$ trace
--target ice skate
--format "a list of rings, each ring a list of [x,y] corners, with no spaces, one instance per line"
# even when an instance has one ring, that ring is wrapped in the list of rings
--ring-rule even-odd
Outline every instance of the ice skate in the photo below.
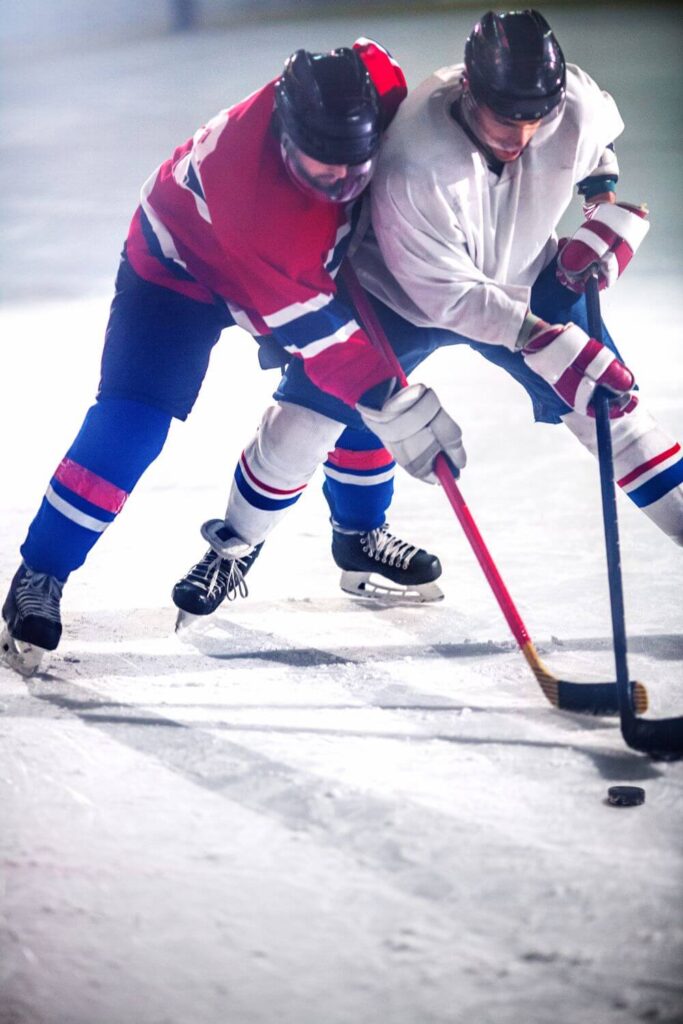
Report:
[[[173,588],[172,598],[179,611],[176,623],[176,630],[188,625],[198,616],[206,616],[212,614],[224,600],[231,600],[248,595],[248,589],[244,578],[261,550],[262,544],[252,546],[235,536],[222,520],[215,519],[205,522],[201,529],[202,536],[212,544],[205,556],[182,577]]]
[[[443,593],[434,581],[441,575],[442,569],[437,557],[391,534],[386,523],[382,526],[367,532],[348,531],[333,525],[332,552],[335,562],[342,570],[340,585],[342,590],[355,596],[372,599],[405,600],[417,602],[431,602],[443,599]]]
[[[26,676],[32,675],[38,668],[46,652],[54,650],[58,645],[62,630],[60,611],[63,582],[48,574],[35,572],[23,562],[13,579],[2,610],[5,627],[0,638],[0,659],[11,668]]]

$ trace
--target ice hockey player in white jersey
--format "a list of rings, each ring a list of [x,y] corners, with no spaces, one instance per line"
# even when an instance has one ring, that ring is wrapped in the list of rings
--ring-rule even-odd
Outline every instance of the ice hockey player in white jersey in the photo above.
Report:
[[[584,288],[591,266],[598,264],[601,288],[613,285],[629,264],[649,228],[645,206],[617,201],[618,164],[613,144],[624,128],[615,102],[578,66],[567,64],[557,38],[540,12],[528,10],[482,16],[466,40],[464,62],[437,71],[405,99],[384,139],[371,194],[372,230],[352,261],[407,375],[437,347],[465,343],[513,376],[528,391],[537,422],[564,423],[593,454],[596,447],[592,397],[598,383],[614,392],[611,410],[616,477],[625,494],[669,536],[683,544],[683,459],[679,444],[656,423],[634,391],[635,381],[605,327],[602,344],[588,335]],[[280,403],[265,413],[258,435],[246,446],[243,460],[264,495],[269,487],[298,496],[319,461],[325,462],[325,490],[334,522],[352,507],[356,536],[368,548],[365,569],[374,557],[368,538],[384,520],[391,496],[388,471],[375,483],[369,463],[361,480],[353,481],[353,466],[363,467],[363,452],[373,448],[371,425],[382,433],[381,417],[360,408],[354,412],[307,381],[299,363],[291,362],[275,395]],[[212,525],[253,545],[262,540],[285,510],[265,508],[242,484],[243,471],[238,466],[224,522]],[[572,238],[559,244],[556,228],[577,190],[583,201],[584,221]],[[417,474],[434,481],[428,457]],[[415,404],[415,417],[423,415],[427,402]],[[341,442],[335,440],[342,426],[347,426]]]
[[[614,100],[577,66],[566,63],[558,42],[542,14],[529,10],[499,15],[489,12],[477,23],[466,41],[464,64],[440,70],[412,93],[402,106],[383,148],[372,195],[373,238],[360,252],[357,268],[363,284],[393,313],[427,331],[419,352],[419,330],[400,355],[407,371],[414,368],[433,346],[429,334],[432,327],[454,332],[457,338],[436,340],[436,345],[462,340],[515,376],[531,395],[536,421],[565,424],[592,453],[597,450],[591,397],[598,383],[624,397],[612,404],[612,433],[617,481],[632,501],[677,543],[683,544],[683,458],[680,445],[660,428],[633,390],[634,376],[623,365],[607,329],[603,333],[604,347],[588,336],[585,285],[592,267],[598,264],[600,289],[612,286],[624,272],[648,230],[646,207],[617,200],[618,166],[613,144],[624,128]],[[556,229],[576,187],[583,200],[584,222],[570,239],[558,241]]]

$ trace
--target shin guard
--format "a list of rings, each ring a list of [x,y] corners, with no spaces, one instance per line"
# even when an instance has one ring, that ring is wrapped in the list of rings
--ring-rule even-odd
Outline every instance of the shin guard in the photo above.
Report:
[[[323,490],[331,511],[332,523],[348,531],[366,532],[379,528],[385,523],[387,511],[392,501],[395,464],[391,456],[375,435],[368,432],[347,428],[338,440],[335,448],[330,452],[324,465],[325,481]]]
[[[245,448],[236,467],[225,518],[230,527],[241,539],[252,545],[260,543],[301,496],[314,472],[324,460],[343,428],[342,424],[303,407],[290,403],[281,403],[268,408],[254,437]]]
[[[29,528],[21,553],[27,565],[36,572],[46,573],[64,582],[73,570],[82,565],[93,546],[122,509],[129,494],[144,471],[161,451],[170,425],[171,415],[141,403],[119,399],[103,399],[91,407],[73,444],[51,478],[39,510]]]

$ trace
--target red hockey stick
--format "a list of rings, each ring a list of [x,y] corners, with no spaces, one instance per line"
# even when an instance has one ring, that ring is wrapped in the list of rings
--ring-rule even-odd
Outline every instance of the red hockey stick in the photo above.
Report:
[[[556,678],[543,664],[531,640],[521,617],[504,583],[456,483],[453,470],[445,455],[438,454],[435,461],[434,469],[516,641],[548,701],[559,709],[597,715],[619,715],[619,699],[616,683],[573,682]],[[367,296],[363,290],[350,263],[346,261],[342,269],[342,275],[352,301],[368,336],[377,349],[383,353],[392,371],[403,386],[407,386],[407,379]],[[648,701],[646,688],[637,682],[632,685],[632,700],[638,713],[643,713],[647,708]]]

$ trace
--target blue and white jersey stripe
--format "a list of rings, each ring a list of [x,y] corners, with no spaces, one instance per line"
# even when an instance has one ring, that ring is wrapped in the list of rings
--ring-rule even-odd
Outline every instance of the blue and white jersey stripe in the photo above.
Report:
[[[350,308],[333,294],[319,293],[306,301],[294,303],[263,318],[265,322],[275,334],[287,352],[301,356],[305,359],[314,357],[332,346],[345,342],[362,328],[352,316]],[[360,211],[360,202],[355,202],[346,211],[346,220],[337,230],[334,244],[327,254],[325,268],[332,276],[336,273],[347,251]]]
[[[287,330],[278,332],[281,342],[294,335],[294,341],[282,345],[288,353],[301,355],[304,359],[314,357],[333,346],[345,342],[360,329],[358,323],[353,319],[349,319],[345,316],[336,317],[338,325],[337,330],[329,331],[329,327],[335,322],[333,317],[324,325],[328,329],[323,333],[319,331],[313,333],[313,337],[309,336],[313,326],[302,318],[303,322],[288,325]],[[316,336],[319,332],[322,336]]]
[[[153,189],[159,172],[155,171],[143,185],[140,194],[140,205],[146,221],[146,226],[154,241],[156,249],[166,261],[170,261],[189,274],[187,267],[177,251],[173,237],[151,205],[148,198]]]
[[[362,199],[358,199],[345,209],[346,221],[338,228],[334,244],[328,253],[325,262],[325,270],[334,278],[348,250],[351,240],[358,225],[362,209]]]
[[[192,194],[198,214],[208,224],[212,223],[209,207],[206,202],[196,161],[196,154],[193,148],[176,164],[173,170],[173,176],[178,185]]]

